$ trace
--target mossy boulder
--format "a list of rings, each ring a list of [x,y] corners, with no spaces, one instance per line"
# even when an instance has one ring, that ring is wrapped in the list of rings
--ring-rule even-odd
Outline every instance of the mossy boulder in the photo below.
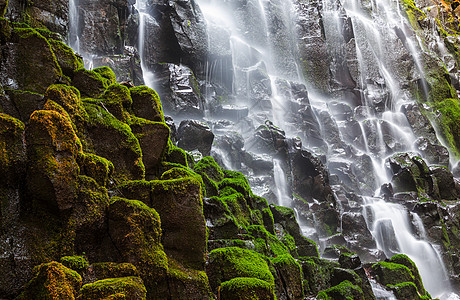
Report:
[[[304,297],[302,269],[299,263],[289,254],[284,254],[271,259],[270,259],[273,265],[279,278],[277,279],[283,281],[282,290],[278,291],[280,295],[284,295],[287,299],[304,299]]]
[[[27,191],[29,196],[39,205],[43,204],[54,210],[61,211],[69,209],[73,207],[75,203],[78,187],[78,182],[79,168],[76,161],[77,155],[81,150],[81,145],[76,135],[69,118],[55,111],[45,110],[40,110],[33,113],[30,118],[29,123],[26,129],[26,139],[28,160],[27,171]]]
[[[49,42],[56,57],[56,59],[64,75],[72,77],[77,69],[83,68],[83,62],[82,58],[76,56],[71,48],[62,42],[58,40],[53,39],[49,39]]]
[[[167,180],[157,180],[151,181],[151,206],[157,210],[161,217],[162,221],[162,228],[164,232],[163,243],[167,254],[187,267],[193,268],[199,270],[203,270],[205,259],[207,235],[205,219],[203,213],[203,208],[201,184],[196,178],[190,177]]]
[[[67,256],[61,257],[60,262],[66,267],[75,271],[80,272],[84,271],[89,267],[89,263],[87,259],[83,256],[73,255],[75,256]]]
[[[131,108],[135,116],[152,121],[159,122],[163,122],[165,121],[161,104],[158,94],[153,90],[145,86],[137,86],[130,89],[132,100],[132,104]]]
[[[107,86],[110,86],[112,84],[116,83],[116,76],[112,69],[111,68],[107,66],[103,66],[95,68],[94,67],[93,71],[98,74],[104,79],[107,84]]]
[[[122,277],[120,278],[112,278],[100,280],[93,283],[86,284],[81,288],[80,295],[79,299],[85,300],[108,299],[120,299],[139,300],[146,299],[147,290],[146,289],[141,278],[137,277]]]
[[[440,127],[442,131],[443,135],[451,148],[456,150],[457,157],[460,153],[460,110],[459,99],[453,98],[449,95],[450,96],[443,99],[440,99],[436,104],[435,102],[434,108],[439,111],[440,115],[439,119],[437,119]]]
[[[41,264],[33,269],[33,277],[26,285],[23,291],[18,299],[76,299],[77,294],[81,286],[82,280],[81,276],[76,272],[66,267],[60,263],[53,261],[53,262]]]
[[[417,290],[417,289],[416,285],[412,282],[404,282],[394,285],[387,285],[387,287],[391,289],[398,300],[417,300],[426,299],[430,299],[432,298],[425,297],[421,297]]]
[[[225,300],[225,299],[232,300],[263,300],[276,299],[273,289],[273,285],[263,280],[256,278],[238,277],[222,283],[220,291],[220,299]]]
[[[126,86],[116,83],[114,83],[107,87],[102,96],[104,105],[109,111],[111,113],[118,119],[125,122],[127,121],[125,114],[126,110],[131,106],[132,102],[131,94],[129,90]]]
[[[94,103],[84,101],[83,104],[85,109],[88,114],[88,121],[85,134],[85,138],[87,145],[87,150],[105,158],[113,163],[114,167],[114,175],[120,179],[127,180],[144,179],[145,169],[142,159],[142,151],[138,140],[133,133],[131,129],[127,124],[120,121],[102,107]]]
[[[426,293],[426,292],[424,288],[422,280],[417,267],[415,264],[407,255],[403,254],[398,254],[391,257],[390,262],[406,266],[411,272],[414,278],[414,282],[418,290],[422,295]]]
[[[102,237],[106,236],[107,232],[107,209],[109,205],[109,196],[106,188],[98,184],[93,178],[81,175],[79,178],[79,188],[77,196],[78,201],[72,211],[69,222],[71,225],[71,233],[74,234],[75,250],[78,253],[85,253],[92,260],[95,256],[99,259],[104,259],[98,255],[102,241]]]
[[[236,247],[229,247],[225,248],[219,248],[214,250],[209,253],[207,272],[212,290],[216,292],[221,284],[229,280],[239,277],[247,277],[256,278],[264,281],[270,285],[274,285],[274,278],[269,269],[268,265],[263,256],[256,252],[249,250]]]
[[[359,286],[354,285],[348,281],[344,281],[339,284],[321,292],[317,294],[317,299],[326,300],[345,300],[349,299],[360,300],[365,300],[363,292]]]
[[[317,258],[315,257],[310,257],[308,258],[300,258],[299,261],[301,265],[303,273],[304,285],[304,289],[306,296],[310,295],[315,296],[320,290],[325,290],[331,287],[332,279],[334,275],[334,269],[340,266],[337,262]]]
[[[157,212],[140,201],[114,197],[109,207],[108,224],[110,239],[114,246],[114,250],[118,252],[120,262],[128,262],[134,264],[139,271],[141,277],[144,281],[149,294],[155,294],[162,284],[164,285],[168,268],[168,262],[161,243],[161,226],[160,217]]]
[[[86,153],[80,152],[77,158],[78,163],[80,167],[80,174],[88,176],[92,178],[101,186],[107,186],[111,177],[112,177],[114,169],[112,162],[102,157],[90,153]]]
[[[163,122],[156,122],[134,117],[130,125],[132,132],[138,140],[143,154],[142,158],[147,174],[152,174],[156,171],[161,160],[167,150],[168,140],[169,142],[170,131],[169,127]]]
[[[98,280],[110,278],[127,277],[139,277],[139,272],[133,264],[129,263],[100,262],[102,263],[92,263],[91,268],[92,273]]]
[[[95,98],[99,98],[104,92],[108,86],[108,80],[102,77],[99,73],[92,70],[87,70],[84,68],[80,68],[75,70],[73,79],[72,80],[72,85],[76,87],[80,92],[83,97]]]
[[[378,282],[384,285],[394,285],[405,282],[414,282],[415,278],[409,268],[401,264],[388,262],[380,262],[373,264],[371,269],[375,277]]]
[[[5,90],[8,100],[10,101],[5,100],[1,105],[4,109],[4,112],[17,118],[24,122],[27,122],[31,114],[36,110],[42,109],[45,102],[44,95],[28,91],[14,90]]]
[[[69,115],[73,123],[79,127],[83,125],[82,123],[89,117],[82,105],[80,98],[80,92],[74,87],[66,85],[60,84],[55,84],[48,87],[44,95],[44,101],[51,100],[60,105]]]
[[[173,259],[169,259],[168,278],[168,298],[173,299],[213,299],[207,275],[204,271],[202,271],[186,268]]]
[[[0,113],[0,186],[9,186],[14,187],[19,185],[21,178],[25,175],[26,155],[24,140],[24,134],[25,126],[21,121],[5,114]]]
[[[17,27],[13,29],[8,48],[8,57],[2,60],[3,63],[14,61],[15,66],[9,65],[2,65],[1,70],[9,70],[5,74],[5,87],[9,88],[11,83],[14,83],[11,88],[43,94],[48,86],[58,81],[62,76],[62,71],[57,61],[51,46],[47,39],[36,30],[29,28],[21,28]]]
[[[171,141],[168,141],[168,147],[166,153],[165,152],[164,162],[173,163],[179,164],[188,168],[189,167],[193,167],[193,158],[189,157],[189,155],[182,149],[174,145],[173,145]]]
[[[208,178],[212,180],[217,183],[223,180],[225,175],[219,165],[215,162],[214,158],[207,156],[208,157],[203,157],[194,167],[194,171],[201,175],[206,174]]]

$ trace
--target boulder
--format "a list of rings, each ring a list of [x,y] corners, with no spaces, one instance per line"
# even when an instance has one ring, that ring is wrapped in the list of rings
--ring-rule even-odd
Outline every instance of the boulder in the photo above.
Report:
[[[185,120],[181,122],[181,123],[177,131],[177,145],[182,148],[189,151],[197,150],[205,156],[209,156],[214,138],[214,135],[208,126],[208,125],[202,122],[194,120]]]
[[[141,278],[137,277],[122,277],[118,278],[110,278],[96,281],[96,282],[86,284],[82,287],[80,292],[81,296],[78,298],[85,299],[116,299],[121,296],[125,299],[134,299],[145,300],[146,298],[147,291],[145,287]]]
[[[82,283],[82,278],[78,273],[66,267],[60,263],[53,261],[49,263],[45,263],[35,267],[33,271],[33,277],[26,285],[23,292],[20,294],[19,299],[31,299],[36,297],[39,295],[44,298],[48,298],[50,299],[54,297],[61,299],[75,299],[78,293]]]
[[[2,153],[0,156],[0,186],[3,187],[9,186],[13,187],[17,187],[25,174],[26,159],[26,155],[24,139],[24,133],[25,127],[22,122],[6,114],[0,113],[0,153]]]

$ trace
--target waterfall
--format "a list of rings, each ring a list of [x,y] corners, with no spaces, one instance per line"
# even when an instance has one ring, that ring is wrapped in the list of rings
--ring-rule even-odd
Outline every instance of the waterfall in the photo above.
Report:
[[[149,70],[145,64],[145,57],[144,50],[146,46],[145,42],[147,33],[146,30],[146,23],[148,18],[152,22],[156,23],[155,19],[150,16],[147,11],[148,9],[148,0],[137,0],[134,6],[139,14],[138,40],[138,45],[137,45],[141,61],[141,65],[143,76],[144,81],[147,86],[151,88],[155,88],[153,83],[154,81],[154,76],[153,72]]]
[[[77,0],[69,0],[69,30],[68,43],[71,48],[76,52],[79,53],[80,51],[80,45],[78,27],[79,29],[79,22],[78,5]]]
[[[291,82],[298,82],[309,87],[312,115],[319,120],[322,139],[327,142],[327,148],[311,147],[312,152],[326,153],[330,173],[345,182],[344,166],[355,166],[357,158],[367,157],[371,163],[369,169],[356,179],[359,185],[367,187],[360,192],[364,197],[363,211],[368,227],[380,250],[388,257],[398,253],[405,253],[418,265],[426,289],[434,296],[439,296],[450,289],[447,273],[436,246],[426,241],[423,225],[416,214],[412,213],[420,232],[419,238],[412,232],[407,211],[403,206],[386,202],[382,199],[371,198],[381,185],[391,181],[386,171],[385,162],[393,153],[413,151],[416,138],[406,117],[400,110],[404,105],[416,102],[413,93],[407,86],[408,74],[420,79],[421,95],[428,96],[423,65],[419,56],[420,43],[405,29],[411,27],[402,15],[399,2],[392,0],[380,0],[363,3],[357,0],[346,0],[342,3],[330,0],[324,0],[320,9],[322,28],[316,31],[317,36],[302,36],[298,40],[318,42],[322,33],[327,43],[326,49],[331,61],[330,86],[321,92],[319,87],[327,85],[304,80],[299,61],[306,59],[315,64],[315,57],[298,58],[301,52],[296,43],[298,33],[295,29],[301,23],[310,24],[307,28],[311,34],[315,30],[311,25],[313,13],[299,17],[295,12],[294,5],[301,6],[302,1],[255,1],[247,1],[244,8],[233,6],[232,1],[198,0],[211,32],[227,32],[230,42],[233,76],[232,92],[237,100],[235,104],[247,106],[252,119],[262,122],[269,118],[290,137],[300,136],[306,146],[313,145],[311,136],[300,129],[298,124],[290,117],[290,105],[297,102],[291,92]],[[284,164],[277,158],[273,160],[274,190],[280,205],[293,207]],[[351,116],[344,116],[343,110],[334,110],[334,105],[348,108]],[[357,133],[349,134],[351,124],[357,128]],[[383,291],[379,291],[383,298],[393,298]],[[211,82],[214,75],[210,72],[205,80]],[[359,90],[359,95],[354,98],[348,95]],[[345,22],[349,22],[347,33],[343,30]],[[304,232],[310,234],[311,228],[306,225]],[[300,213],[295,209],[298,220]]]

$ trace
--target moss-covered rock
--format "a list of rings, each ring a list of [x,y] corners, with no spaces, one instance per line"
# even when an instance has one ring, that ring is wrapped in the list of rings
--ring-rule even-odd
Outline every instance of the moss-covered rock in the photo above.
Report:
[[[157,212],[140,201],[114,197],[111,201],[109,208],[109,232],[110,238],[121,257],[119,258],[120,262],[129,262],[135,265],[139,271],[141,277],[144,281],[148,291],[149,295],[154,295],[164,286],[168,267],[168,263],[166,255],[161,244],[161,228],[160,217]]]
[[[27,284],[24,289],[24,291],[19,297],[19,299],[76,299],[77,294],[81,286],[82,280],[80,275],[76,272],[66,267],[60,263],[52,261],[52,262],[42,264],[34,268],[33,277]]]
[[[276,298],[273,289],[273,285],[272,285],[265,281],[257,278],[238,277],[222,283],[220,290],[220,299],[237,300],[267,300]]]
[[[434,105],[435,109],[436,109],[440,112],[439,123],[445,138],[451,148],[456,149],[457,157],[460,152],[460,107],[458,99],[453,99],[447,96],[447,99],[442,99]]]
[[[87,144],[88,152],[92,152],[107,159],[112,162],[115,168],[114,171],[115,176],[123,180],[128,179],[132,180],[144,178],[145,168],[142,159],[142,151],[139,142],[128,125],[120,121],[110,114],[102,107],[94,103],[84,102],[83,104],[85,109],[88,114],[88,124],[86,128],[85,136]]]
[[[122,277],[120,278],[112,278],[100,280],[93,283],[85,284],[81,289],[81,290],[79,299],[85,300],[108,299],[124,299],[137,300],[146,299],[147,290],[146,289],[141,278],[137,277]]]
[[[103,186],[107,186],[111,177],[112,177],[114,169],[112,162],[102,157],[90,153],[86,153],[80,152],[77,158],[78,163],[80,167],[80,174],[88,176],[94,179],[99,185]]]
[[[43,94],[48,86],[59,80],[62,76],[62,71],[58,64],[50,44],[46,38],[42,36],[39,32],[31,28],[21,28],[17,27],[13,29],[10,42],[12,42],[9,47],[8,56],[11,56],[9,61],[14,61],[17,66],[2,66],[2,70],[10,70],[14,69],[14,72],[8,74],[13,83],[15,81],[15,89],[34,92]]]
[[[300,264],[289,254],[284,254],[271,259],[270,259],[273,264],[282,283],[283,290],[279,291],[279,293],[288,299],[304,299],[303,281],[302,270]]]
[[[173,259],[169,259],[168,278],[168,298],[173,299],[213,299],[207,275],[204,271],[200,271],[188,268],[186,268]]]
[[[398,300],[416,300],[427,299],[431,299],[431,297],[421,297],[417,290],[417,289],[416,285],[412,282],[405,282],[394,285],[387,285],[387,287],[391,289]]]
[[[64,75],[71,77],[73,77],[75,71],[83,67],[83,62],[82,58],[76,56],[71,48],[62,42],[58,40],[53,39],[49,39],[49,42],[56,57],[58,63],[61,68]]]
[[[103,263],[95,263],[91,265],[91,269],[92,273],[98,280],[110,278],[127,277],[138,277],[139,273],[137,269],[132,263],[127,263],[101,262]]]
[[[147,174],[153,174],[157,169],[162,157],[167,150],[168,140],[169,142],[170,128],[163,122],[156,122],[134,117],[130,124],[131,129],[133,133],[138,140],[141,148],[143,156],[142,158]]]
[[[223,180],[225,175],[219,165],[218,166],[213,157],[207,156],[208,157],[203,157],[194,167],[194,171],[201,175],[206,174],[208,178],[212,180],[217,183]]]
[[[125,122],[127,121],[125,114],[126,109],[130,108],[132,101],[131,95],[129,90],[127,87],[117,83],[114,83],[107,87],[102,96],[105,107],[118,119]]]
[[[72,85],[76,87],[81,93],[82,97],[99,98],[104,92],[108,86],[108,80],[102,77],[98,72],[87,70],[84,68],[80,68],[74,71],[74,76],[72,81]]]
[[[109,86],[116,83],[116,76],[114,72],[112,71],[110,67],[106,66],[102,66],[100,67],[94,68],[93,71],[101,76],[106,82],[107,86]]]
[[[164,117],[160,99],[158,95],[155,91],[151,89],[146,86],[138,86],[130,89],[132,100],[132,111],[135,116],[149,120],[157,122],[165,122]]]
[[[80,98],[80,92],[74,87],[61,84],[55,84],[48,87],[45,93],[44,97],[45,101],[51,100],[63,107],[70,117],[73,123],[79,127],[83,126],[83,122],[88,119],[88,115],[82,105]]]
[[[24,140],[24,134],[25,126],[21,121],[5,114],[0,113],[0,186],[18,186],[25,171],[26,155]]]
[[[334,269],[340,266],[336,262],[318,258],[312,257],[307,258],[300,258],[299,262],[301,265],[303,273],[305,295],[316,295],[319,291],[327,289],[331,287],[332,280],[334,273]]]
[[[391,257],[390,262],[406,266],[411,272],[414,278],[414,282],[420,294],[424,295],[426,292],[424,288],[422,280],[417,267],[415,264],[407,255],[403,254],[398,254]]]
[[[6,90],[5,92],[9,99],[9,103],[5,103],[5,102],[0,105],[4,107],[5,114],[7,113],[18,118],[23,122],[27,122],[31,114],[36,110],[42,109],[45,102],[43,94],[40,94],[28,91],[14,90]]]
[[[35,203],[39,205],[43,204],[54,210],[60,211],[69,209],[73,207],[75,203],[78,184],[79,167],[76,161],[77,154],[81,151],[81,145],[75,133],[69,118],[55,111],[43,110],[33,112],[30,118],[29,123],[26,129],[26,139],[28,160],[27,177],[27,188],[29,196],[36,201]]]
[[[207,272],[211,288],[216,292],[218,288],[223,282],[239,277],[250,277],[259,279],[264,281],[271,285],[274,285],[274,278],[270,271],[267,262],[264,260],[263,256],[256,252],[236,247],[228,247],[216,249],[210,252],[207,267]]]
[[[201,184],[196,178],[186,177],[186,178],[166,180],[155,180],[151,182],[151,205],[160,214],[162,221],[162,228],[164,232],[163,243],[167,254],[187,267],[203,270],[205,259],[207,235],[206,228],[206,224],[203,213],[203,206],[202,199]]]
[[[384,285],[394,285],[405,282],[414,282],[415,279],[408,267],[401,264],[386,262],[378,262],[372,266],[372,271],[375,275],[377,281]]]
[[[89,263],[87,259],[83,256],[79,256],[75,255],[76,256],[67,256],[61,257],[60,262],[65,266],[75,271],[80,272],[84,271],[89,267]]]
[[[342,300],[351,299],[360,300],[364,300],[363,292],[360,287],[357,286],[348,281],[344,281],[337,285],[332,287],[324,291],[322,291],[317,295],[317,299],[326,300]]]

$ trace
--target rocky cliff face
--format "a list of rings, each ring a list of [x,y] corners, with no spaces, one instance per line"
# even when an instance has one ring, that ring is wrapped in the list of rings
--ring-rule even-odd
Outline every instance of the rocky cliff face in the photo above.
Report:
[[[229,32],[207,27],[199,6],[193,1],[148,1],[142,10],[130,1],[83,1],[77,2],[79,50],[83,57],[93,53],[93,70],[84,69],[82,58],[66,45],[76,42],[69,32],[69,7],[67,2],[44,3],[0,0],[0,49],[0,270],[0,298],[107,299],[303,299],[313,297],[320,299],[374,299],[376,291],[392,292],[397,299],[429,299],[416,266],[406,255],[397,254],[386,260],[384,251],[375,251],[376,243],[365,220],[364,197],[374,191],[379,181],[365,172],[373,165],[371,157],[354,153],[341,137],[341,125],[350,129],[348,139],[363,144],[356,132],[357,121],[367,113],[361,105],[363,85],[358,79],[356,42],[359,32],[342,10],[342,53],[334,53],[325,41],[331,38],[331,31],[324,27],[325,8],[313,1],[296,1],[298,31],[309,38],[301,43],[298,50],[305,78],[316,78],[311,87],[288,80],[277,82],[280,93],[295,95],[286,114],[306,139],[292,138],[262,115],[250,115],[247,107],[231,106],[233,77],[225,71],[246,73],[248,82],[241,85],[259,110],[266,113],[273,90],[263,65],[255,69],[237,68],[247,62],[240,61],[233,68],[230,46],[223,37]],[[445,264],[455,286],[460,270],[459,214],[457,168],[449,172],[449,151],[440,144],[428,119],[437,116],[439,129],[453,155],[458,153],[457,44],[454,7],[437,10],[425,3],[403,2],[402,6],[414,29],[403,28],[430,40],[435,25],[450,52],[442,56],[425,49],[427,82],[406,80],[407,91],[425,83],[429,95],[424,103],[407,105],[402,109],[418,139],[417,148],[426,160],[413,153],[399,153],[388,158],[387,167],[393,179],[381,188],[382,198],[405,205],[409,211],[416,212],[427,229],[424,233],[413,214],[411,221],[416,234],[441,246]],[[295,210],[273,204],[281,202],[275,190],[273,157],[288,175]],[[338,102],[330,103],[333,114],[316,112],[307,94],[309,89],[350,99],[349,106]],[[157,92],[143,85],[139,52],[146,70],[155,72]],[[178,120],[190,115],[200,119],[207,111],[219,121],[183,120],[178,127],[163,110]],[[240,20],[253,4],[228,1]],[[436,25],[422,21],[427,13],[447,16],[450,21]],[[139,49],[138,33],[141,16],[148,33],[145,49]],[[348,153],[353,163],[324,156],[330,148],[339,153]],[[316,228],[309,240],[296,220]],[[394,56],[412,73],[415,67],[404,59],[405,51]],[[370,73],[367,89],[381,84],[376,73]],[[402,146],[385,134],[387,149],[395,150]],[[375,124],[367,123],[366,136],[377,136]],[[381,97],[375,97],[376,110],[384,108]],[[378,150],[376,137],[367,146]],[[322,237],[321,259],[316,242]],[[221,166],[243,171],[247,176]],[[281,48],[289,48],[287,37]],[[135,86],[120,81],[132,80]]]

